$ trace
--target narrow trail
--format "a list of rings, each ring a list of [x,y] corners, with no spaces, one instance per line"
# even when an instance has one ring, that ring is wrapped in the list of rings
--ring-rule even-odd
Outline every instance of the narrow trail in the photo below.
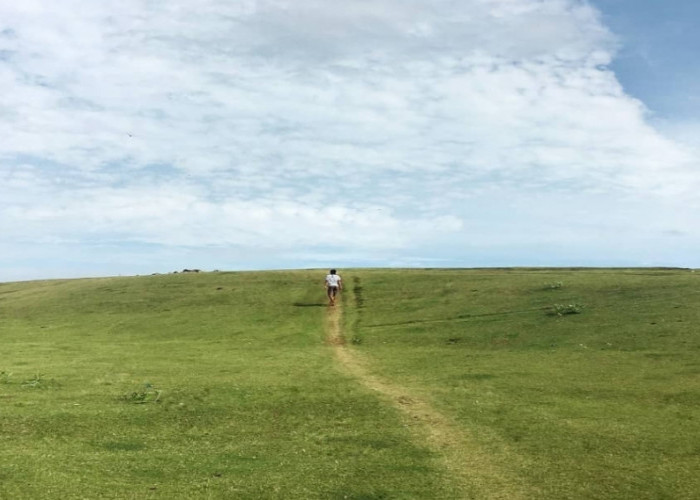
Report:
[[[408,427],[419,445],[425,445],[440,457],[442,465],[459,490],[460,499],[506,499],[511,500],[537,498],[536,492],[529,491],[512,476],[496,465],[488,452],[481,447],[464,429],[450,418],[432,407],[430,403],[389,380],[374,375],[366,362],[347,343],[343,328],[343,308],[339,301],[335,307],[329,307],[325,322],[326,343],[333,347],[335,355],[343,370],[368,388],[379,393],[403,413]]]

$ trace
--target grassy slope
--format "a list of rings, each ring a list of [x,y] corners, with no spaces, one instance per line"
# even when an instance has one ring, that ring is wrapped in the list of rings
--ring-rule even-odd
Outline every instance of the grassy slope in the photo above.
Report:
[[[536,486],[544,498],[696,498],[700,487],[700,379],[700,338],[696,329],[700,319],[700,275],[686,271],[558,270],[456,271],[428,270],[424,271],[357,271],[350,277],[361,307],[351,324],[359,346],[355,348],[372,361],[376,372],[422,395],[473,432],[494,457],[520,481]],[[582,314],[558,317],[546,314],[554,304],[583,304]]]
[[[427,498],[434,492],[449,497],[450,489],[427,450],[411,443],[394,410],[382,404],[368,391],[339,373],[329,347],[323,343],[323,294],[317,274],[291,271],[287,273],[227,273],[6,284],[0,285],[0,384],[0,498],[379,498],[390,493],[392,497]],[[152,402],[157,390],[161,391],[159,402]]]
[[[0,498],[456,498],[455,486],[426,446],[412,442],[403,415],[337,368],[331,347],[324,344],[321,273],[301,272],[227,273],[0,284],[0,477]],[[700,314],[700,275],[677,271],[545,271],[511,270],[418,271],[357,270],[344,273],[347,289],[344,299],[346,336],[356,341],[347,348],[369,361],[372,370],[426,400],[472,433],[515,482],[532,485],[547,498],[693,498],[697,490],[700,383],[700,354],[696,327]],[[545,314],[554,303],[582,303],[582,314],[558,317]],[[561,288],[545,287],[561,281]]]

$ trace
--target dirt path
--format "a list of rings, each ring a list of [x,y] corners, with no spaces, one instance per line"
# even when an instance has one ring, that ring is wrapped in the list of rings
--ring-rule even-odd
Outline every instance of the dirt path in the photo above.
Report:
[[[478,499],[506,499],[511,500],[531,498],[537,498],[536,492],[528,491],[518,481],[495,464],[488,453],[476,443],[474,439],[466,433],[465,429],[435,409],[426,401],[389,380],[373,375],[367,363],[347,344],[342,325],[342,304],[328,309],[325,328],[326,334],[326,342],[334,348],[335,355],[344,370],[368,388],[379,393],[403,412],[408,426],[419,444],[425,444],[441,458],[443,467],[459,489],[461,498]]]

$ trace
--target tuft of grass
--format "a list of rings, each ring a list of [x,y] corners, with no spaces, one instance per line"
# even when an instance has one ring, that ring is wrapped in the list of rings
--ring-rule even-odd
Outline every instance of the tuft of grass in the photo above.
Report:
[[[563,288],[563,282],[561,281],[556,281],[547,284],[542,288],[545,290],[559,290]]]
[[[550,315],[559,317],[569,315],[576,314],[580,314],[583,310],[583,306],[574,302],[569,304],[557,304],[553,305],[549,311]]]
[[[121,399],[127,402],[135,404],[160,403],[161,399],[162,391],[154,387],[151,383],[147,382],[141,387],[122,396]]]
[[[22,382],[21,386],[26,388],[39,389],[44,389],[49,387],[55,385],[55,381],[46,378],[45,374],[40,373],[36,373],[30,378]]]

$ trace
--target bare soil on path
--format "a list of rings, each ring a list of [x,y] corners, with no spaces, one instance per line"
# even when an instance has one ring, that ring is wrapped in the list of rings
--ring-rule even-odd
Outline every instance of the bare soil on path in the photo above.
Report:
[[[510,500],[536,498],[538,494],[520,481],[518,477],[503,470],[463,427],[431,406],[429,402],[392,381],[373,374],[368,362],[354,349],[347,345],[346,337],[343,330],[343,310],[340,300],[335,306],[328,308],[325,325],[326,343],[333,347],[334,353],[342,369],[366,387],[378,393],[402,412],[407,426],[419,445],[427,446],[439,459],[443,468],[454,483],[457,497],[468,499],[506,499]]]

